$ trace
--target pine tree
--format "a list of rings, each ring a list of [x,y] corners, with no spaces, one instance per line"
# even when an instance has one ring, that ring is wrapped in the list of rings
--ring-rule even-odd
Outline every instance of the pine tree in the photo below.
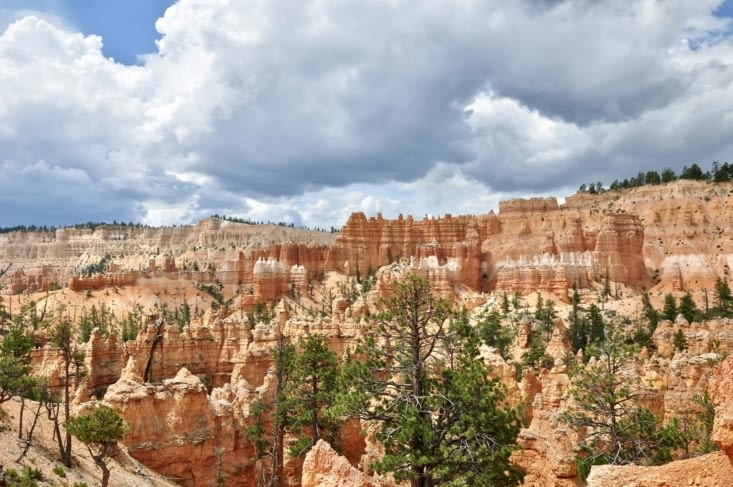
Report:
[[[116,411],[108,406],[100,405],[91,412],[75,417],[70,417],[66,423],[66,430],[86,445],[91,457],[95,463],[102,471],[101,487],[107,487],[110,477],[110,470],[107,464],[107,459],[115,453],[118,441],[125,435],[129,427]]]
[[[541,294],[538,292],[537,294],[535,312],[535,319],[540,320],[542,320],[544,311],[544,301]]]
[[[0,344],[0,404],[19,394],[25,387],[25,383],[32,369],[30,361],[30,351],[32,348],[32,340],[25,332],[22,327],[12,323],[8,333]]]
[[[572,307],[569,316],[569,329],[568,331],[572,352],[576,353],[581,349],[585,349],[588,343],[588,334],[587,323],[584,317],[580,315],[580,296],[576,288],[573,293],[571,301]]]
[[[478,332],[486,345],[496,348],[502,357],[507,358],[509,347],[514,339],[514,335],[510,328],[502,325],[501,316],[496,312],[492,311],[481,318],[477,325]]]
[[[339,365],[337,355],[330,350],[322,336],[317,334],[311,334],[304,341],[299,352],[295,354],[292,379],[286,387],[286,394],[291,417],[288,423],[288,429],[299,436],[298,440],[291,446],[290,451],[293,456],[302,456],[322,438],[326,439],[332,446],[338,446],[338,437],[340,422],[330,411],[335,402],[337,390],[337,382],[339,375]]]
[[[543,303],[542,297],[538,294],[537,308],[535,313],[535,317],[539,322],[539,326],[545,342],[549,341],[554,327],[554,322],[557,316],[557,314],[554,308],[554,303],[551,299]]]
[[[0,344],[0,404],[14,395],[20,398],[20,407],[18,417],[18,436],[22,439],[26,399],[37,395],[39,379],[31,375],[32,368],[31,363],[31,351],[33,347],[33,339],[25,328],[23,320],[19,319],[12,323],[6,336]]]
[[[51,341],[58,349],[63,362],[63,396],[61,402],[64,414],[62,422],[57,409],[53,416],[54,424],[54,434],[59,450],[61,461],[65,466],[70,467],[72,459],[71,455],[72,445],[71,433],[67,430],[63,438],[59,427],[61,423],[67,423],[70,417],[70,403],[71,383],[74,378],[79,379],[82,372],[84,354],[77,346],[74,336],[73,324],[67,317],[60,315],[51,334]]]
[[[683,351],[687,350],[687,342],[684,334],[681,329],[678,329],[674,335],[673,342],[675,350]]]
[[[655,331],[658,324],[660,318],[657,310],[652,306],[648,293],[645,292],[642,297],[643,313],[648,322],[650,335]]]
[[[662,318],[671,321],[675,321],[678,313],[676,300],[674,296],[670,293],[665,295],[663,311],[662,312]]]
[[[505,292],[502,297],[502,302],[501,306],[502,312],[505,316],[509,313],[510,309],[510,303],[508,295]]]
[[[652,339],[653,334],[656,329],[660,317],[656,309],[652,305],[648,293],[645,292],[642,296],[642,317],[638,321],[634,336],[633,341],[640,346],[654,349],[655,345]]]
[[[377,436],[384,447],[384,455],[373,466],[376,471],[393,473],[397,481],[409,480],[412,487],[424,487],[452,482],[463,485],[516,485],[522,476],[508,460],[515,446],[520,425],[517,411],[506,403],[503,389],[497,379],[491,378],[484,363],[477,358],[480,339],[464,317],[454,317],[447,302],[433,297],[428,282],[414,274],[394,284],[391,297],[383,302],[385,311],[367,332],[345,366],[343,393],[339,396],[341,408],[365,420],[377,421],[379,428]]]
[[[661,179],[662,183],[668,183],[677,180],[677,176],[673,170],[669,168],[665,168],[662,172],[661,175]]]
[[[624,370],[638,352],[636,348],[625,344],[625,336],[611,326],[604,341],[594,346],[597,361],[580,369],[570,391],[575,403],[560,419],[586,435],[580,443],[578,462],[581,477],[586,477],[592,465],[607,464],[659,464],[671,460],[671,449],[680,444],[680,435],[675,423],[663,428],[659,418],[641,404],[637,384],[631,382]]]
[[[690,167],[684,166],[681,174],[679,178],[682,179],[701,180],[705,180],[709,179],[709,175],[707,172],[703,172],[697,163],[693,163]]]
[[[589,327],[588,342],[589,344],[602,342],[605,338],[605,324],[600,310],[597,305],[593,304],[590,306],[588,319],[589,321]]]
[[[269,460],[266,464],[261,463],[257,481],[257,486],[267,486],[280,487],[284,481],[284,463],[285,437],[287,426],[293,421],[288,396],[288,389],[291,383],[294,371],[295,347],[287,341],[282,333],[278,333],[277,346],[271,351],[274,361],[274,390],[270,396],[259,398],[253,402],[250,412],[255,419],[255,423],[245,428],[245,436],[255,447],[255,458]]]
[[[686,320],[690,323],[699,320],[700,315],[700,311],[697,307],[691,295],[688,290],[681,298],[679,304],[678,312],[684,316]]]
[[[720,277],[716,279],[715,288],[715,297],[719,313],[723,316],[728,316],[731,302],[733,299],[729,285],[725,279]]]

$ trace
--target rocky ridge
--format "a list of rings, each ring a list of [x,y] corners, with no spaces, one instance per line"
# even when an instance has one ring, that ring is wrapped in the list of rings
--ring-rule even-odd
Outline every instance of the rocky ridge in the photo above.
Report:
[[[561,205],[553,197],[500,202],[498,215],[492,211],[483,215],[385,219],[380,215],[368,218],[362,213],[353,213],[339,234],[271,226],[250,225],[211,218],[194,225],[160,229],[104,226],[95,230],[61,229],[53,232],[13,232],[0,235],[0,263],[12,263],[9,286],[12,292],[39,290],[68,283],[76,290],[121,286],[150,275],[173,275],[206,283],[221,282],[231,290],[246,289],[254,302],[276,300],[288,291],[307,292],[308,283],[331,271],[363,276],[393,262],[405,261],[447,292],[460,285],[479,292],[531,293],[541,289],[567,301],[567,290],[610,282],[636,289],[711,290],[713,280],[728,270],[733,258],[731,184],[681,181],[661,186],[646,186],[621,192],[611,191],[597,195],[581,193],[566,198]],[[109,269],[107,275],[80,279],[78,273],[109,255]]]

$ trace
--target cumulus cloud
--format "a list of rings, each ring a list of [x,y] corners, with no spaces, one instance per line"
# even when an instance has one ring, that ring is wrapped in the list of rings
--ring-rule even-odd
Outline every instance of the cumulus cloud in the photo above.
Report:
[[[11,210],[0,218],[0,224],[63,223],[91,219],[139,219],[151,223],[182,223],[215,213],[323,227],[340,226],[351,211],[428,214],[488,211],[502,197],[567,191],[583,182],[627,177],[638,171],[729,158],[733,128],[733,46],[730,20],[713,16],[721,0],[701,0],[617,2],[612,0],[410,1],[178,0],[155,25],[161,35],[157,53],[146,55],[141,66],[125,66],[103,56],[100,36],[84,36],[50,17],[0,13],[10,23],[0,38],[0,166],[4,206]]]

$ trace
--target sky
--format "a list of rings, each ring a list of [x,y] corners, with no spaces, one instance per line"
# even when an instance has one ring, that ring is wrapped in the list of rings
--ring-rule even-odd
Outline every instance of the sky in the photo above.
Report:
[[[698,164],[708,170],[712,161],[733,161],[733,0],[452,0],[24,0],[3,0],[0,4],[0,225],[64,225],[89,221],[133,221],[156,225],[188,224],[214,214],[324,228],[340,227],[354,210],[387,217],[486,213],[508,198],[553,195],[561,198],[575,192],[580,184],[626,178],[644,171]]]

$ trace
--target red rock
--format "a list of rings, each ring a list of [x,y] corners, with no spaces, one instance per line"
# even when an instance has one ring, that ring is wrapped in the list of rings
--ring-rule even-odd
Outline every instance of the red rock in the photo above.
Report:
[[[335,487],[350,486],[377,487],[377,483],[369,476],[352,466],[346,458],[339,455],[323,440],[319,440],[317,444],[309,451],[303,464],[301,482],[301,487]]]
[[[660,466],[650,467],[605,465],[592,467],[587,482],[588,487],[728,487],[733,484],[733,468],[728,457],[721,452],[717,452],[690,459],[676,461]]]

